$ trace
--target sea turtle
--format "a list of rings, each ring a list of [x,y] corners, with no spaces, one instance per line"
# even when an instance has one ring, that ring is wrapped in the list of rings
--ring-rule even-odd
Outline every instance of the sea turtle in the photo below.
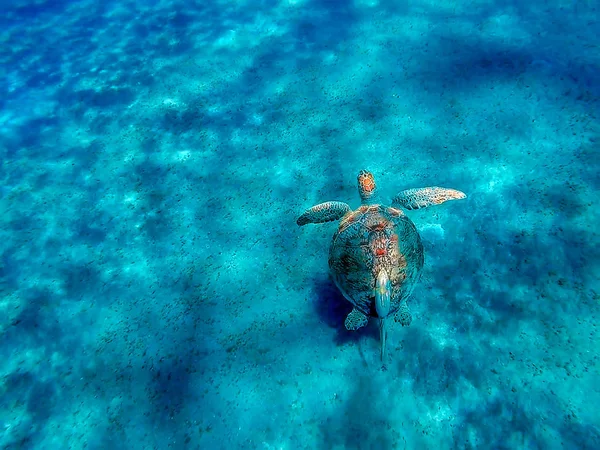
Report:
[[[358,188],[362,204],[358,209],[352,210],[348,204],[336,200],[319,204],[305,211],[297,220],[299,227],[311,223],[322,223],[341,219],[332,241],[329,252],[329,268],[335,283],[344,296],[354,307],[345,320],[345,327],[349,330],[356,330],[366,325],[369,317],[379,317],[381,349],[381,360],[385,363],[387,324],[392,316],[405,327],[413,320],[406,301],[419,277],[424,261],[422,241],[414,224],[400,208],[412,210],[440,204],[446,201],[466,198],[464,192],[440,187],[430,187],[404,190],[392,199],[391,207],[377,203],[376,186],[373,173],[362,169],[358,175]]]

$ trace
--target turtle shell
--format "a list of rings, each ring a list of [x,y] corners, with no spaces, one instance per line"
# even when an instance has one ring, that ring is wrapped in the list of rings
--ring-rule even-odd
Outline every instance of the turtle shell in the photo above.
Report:
[[[329,254],[329,267],[335,283],[343,294],[359,311],[368,316],[377,317],[375,306],[375,286],[378,272],[383,268],[387,271],[392,287],[390,314],[394,314],[399,308],[402,302],[410,295],[415,284],[418,280],[424,261],[422,242],[414,224],[401,210],[380,205],[364,205],[354,211],[350,212],[343,217],[333,239]]]

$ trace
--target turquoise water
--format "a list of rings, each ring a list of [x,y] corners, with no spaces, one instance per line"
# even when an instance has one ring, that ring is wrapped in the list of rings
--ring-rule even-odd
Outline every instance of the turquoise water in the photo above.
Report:
[[[599,248],[600,96],[600,9],[595,1],[486,1],[460,2],[355,0],[207,1],[109,1],[15,0],[4,4],[0,25],[1,262],[0,267],[0,447],[4,449],[600,449],[600,253]],[[307,207],[332,199],[360,206],[355,175],[363,168],[373,171],[384,200],[407,188],[437,185],[463,190],[468,199],[407,213],[421,234],[425,251],[424,273],[409,302],[414,318],[410,327],[391,326],[386,371],[381,368],[377,322],[355,332],[345,331],[344,318],[351,308],[328,277],[328,249],[335,223],[297,227],[295,221]]]

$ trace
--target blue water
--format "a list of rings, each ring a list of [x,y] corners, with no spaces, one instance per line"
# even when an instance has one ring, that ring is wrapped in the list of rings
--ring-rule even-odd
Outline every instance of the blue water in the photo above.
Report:
[[[393,0],[119,1],[14,0],[3,4],[0,22],[0,238],[0,448],[5,449],[587,449],[600,449],[600,241],[598,232],[600,191],[600,8],[595,1],[397,1]],[[359,207],[356,176],[361,168],[373,171],[384,200],[404,189],[436,185],[463,190],[468,199],[410,212],[426,248],[423,275],[410,300],[413,318],[411,327],[391,326],[386,371],[381,368],[377,321],[356,332],[345,331],[344,319],[351,307],[328,277],[327,257],[335,223],[296,227],[297,215],[320,201],[337,200]]]

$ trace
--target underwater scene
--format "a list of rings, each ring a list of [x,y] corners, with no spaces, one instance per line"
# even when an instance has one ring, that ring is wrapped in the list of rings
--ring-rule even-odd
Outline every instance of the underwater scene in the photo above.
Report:
[[[4,0],[0,17],[0,449],[84,450],[197,449],[203,450],[600,449],[600,5],[597,1],[443,0]]]

